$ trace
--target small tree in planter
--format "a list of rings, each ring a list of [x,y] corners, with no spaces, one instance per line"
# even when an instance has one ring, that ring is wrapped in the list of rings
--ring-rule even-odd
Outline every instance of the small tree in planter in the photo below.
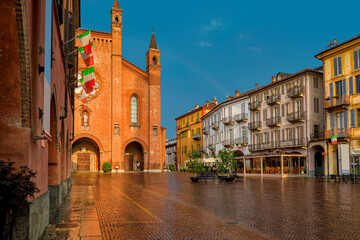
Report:
[[[189,161],[187,165],[190,171],[191,168],[192,172],[198,173],[197,172],[201,171],[201,168],[203,164],[203,162],[201,158],[201,154],[200,152],[196,150],[191,150],[193,151],[189,151],[187,155],[189,159]]]
[[[106,173],[111,172],[112,171],[112,167],[110,162],[105,162],[102,167],[105,174]]]
[[[230,150],[226,148],[224,148],[218,152],[216,163],[217,168],[220,173],[224,173],[228,171],[228,175],[230,176],[231,172],[236,169],[235,168],[236,164],[236,160],[234,158],[234,151]]]
[[[31,179],[36,177],[36,173],[32,171],[26,166],[21,166],[18,170],[14,166],[15,163],[9,160],[5,161],[0,159],[0,230],[1,238],[5,236],[3,232],[7,223],[8,222],[14,220],[17,213],[23,210],[27,209],[30,203],[29,199],[34,197],[34,194],[39,191],[35,184]],[[11,227],[6,227],[7,231],[11,231]]]

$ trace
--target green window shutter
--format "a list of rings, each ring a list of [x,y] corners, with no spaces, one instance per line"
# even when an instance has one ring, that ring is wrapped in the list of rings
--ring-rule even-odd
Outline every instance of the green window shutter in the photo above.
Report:
[[[352,95],[354,92],[353,79],[352,75],[350,78],[349,76],[349,95]]]
[[[351,117],[350,115],[351,121],[351,127],[355,127],[356,126],[355,121],[355,109],[351,109],[350,112]]]

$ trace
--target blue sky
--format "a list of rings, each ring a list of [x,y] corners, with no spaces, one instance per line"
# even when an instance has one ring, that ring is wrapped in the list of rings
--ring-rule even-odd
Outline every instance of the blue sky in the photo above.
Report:
[[[171,1],[167,0],[147,1],[118,1],[123,13],[123,57],[142,68],[146,68],[145,54],[149,46],[153,25],[155,29],[155,34],[158,48],[162,51],[162,125],[167,128],[167,138],[176,137],[175,118],[194,108],[197,103],[202,104],[216,96],[219,101],[224,101],[227,94],[233,96],[236,89],[242,92],[252,89],[256,83],[263,85],[271,82],[271,77],[279,72],[294,73],[305,68],[314,68],[323,64],[313,56],[326,48],[331,40],[336,38],[341,42],[360,34],[358,9],[360,9],[360,1],[327,1],[323,0],[301,1],[227,1],[195,0]],[[81,28],[110,32],[110,10],[113,5],[114,0],[81,0]]]

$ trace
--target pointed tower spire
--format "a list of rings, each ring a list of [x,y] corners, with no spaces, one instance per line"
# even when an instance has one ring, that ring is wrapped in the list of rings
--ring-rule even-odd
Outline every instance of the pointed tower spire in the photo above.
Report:
[[[157,49],[156,40],[155,39],[154,32],[154,28],[153,26],[153,31],[151,40],[150,45],[149,49],[150,48]]]
[[[118,0],[115,0],[114,3],[113,8],[116,9],[120,9],[119,5]]]

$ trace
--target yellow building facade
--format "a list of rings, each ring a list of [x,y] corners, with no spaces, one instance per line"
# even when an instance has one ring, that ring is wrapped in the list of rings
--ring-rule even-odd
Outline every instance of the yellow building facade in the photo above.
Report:
[[[350,174],[359,175],[360,143],[360,35],[351,39],[321,52],[314,56],[323,62],[323,75],[325,83],[325,91],[324,108],[326,112],[326,126],[325,137],[327,140],[327,147],[326,152],[327,160],[327,164],[326,174],[333,175],[346,175]]]
[[[214,108],[218,103],[215,98],[210,104],[208,100],[203,106],[196,105],[196,107],[187,113],[180,116],[176,118],[177,140],[177,168],[179,169],[185,167],[186,163],[189,159],[187,153],[193,150],[202,151],[202,122],[201,117]]]

